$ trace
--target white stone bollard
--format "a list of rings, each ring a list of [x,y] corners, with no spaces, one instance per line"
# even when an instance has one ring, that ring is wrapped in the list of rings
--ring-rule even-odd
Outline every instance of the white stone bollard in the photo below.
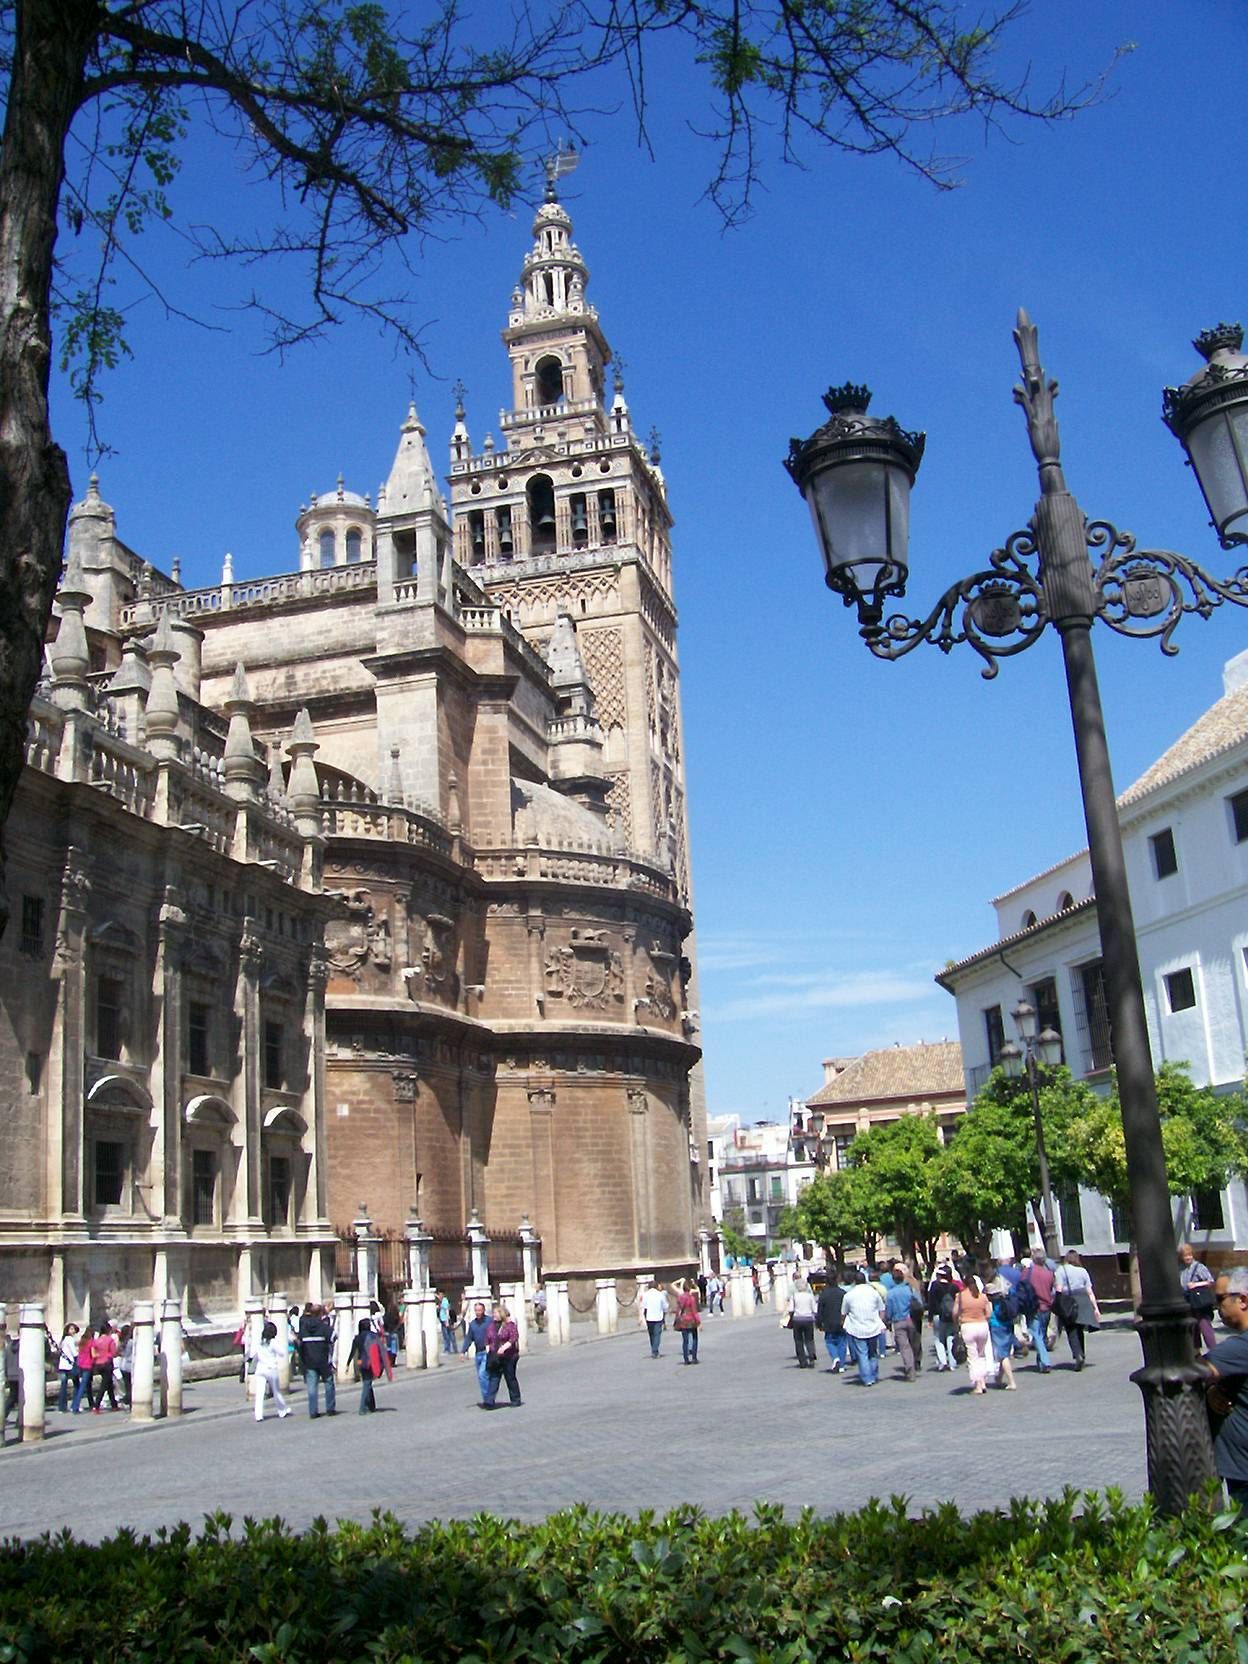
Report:
[[[518,1350],[522,1354],[528,1351],[528,1318],[524,1282],[500,1284],[500,1300],[507,1308],[512,1321],[516,1324],[518,1337]]]
[[[248,1362],[256,1358],[261,1342],[261,1336],[265,1319],[265,1297],[252,1295],[244,1300],[244,1353]],[[257,1376],[253,1369],[246,1368],[244,1374],[245,1393],[250,1396],[256,1392]]]
[[[778,1313],[783,1314],[787,1308],[788,1302],[791,1295],[791,1286],[787,1270],[782,1266],[777,1268],[772,1285],[772,1296],[774,1309]]]
[[[772,1278],[770,1268],[765,1264],[759,1267],[759,1288],[764,1304],[768,1301],[771,1292]]]
[[[46,1403],[46,1336],[44,1308],[40,1303],[21,1304],[19,1311],[19,1345],[18,1356],[19,1378],[18,1421],[22,1442],[36,1442],[44,1439]]]
[[[426,1291],[420,1288],[409,1287],[403,1291],[402,1305],[404,1328],[404,1358],[406,1369],[423,1369],[427,1367],[424,1342],[422,1300],[426,1295]]]
[[[182,1357],[183,1341],[181,1302],[175,1299],[166,1299],[161,1304],[161,1342],[164,1413],[168,1418],[180,1417],[182,1413],[183,1377]]]
[[[349,1370],[346,1362],[354,1335],[353,1316],[353,1296],[349,1293],[336,1293],[334,1297],[335,1343],[334,1370],[338,1382],[349,1379]]]
[[[284,1393],[290,1389],[292,1370],[292,1359],[290,1351],[288,1314],[290,1302],[287,1294],[280,1292],[271,1292],[268,1298],[266,1309],[267,1313],[267,1320],[276,1326],[279,1340],[283,1343],[282,1362],[279,1366],[279,1387]]]
[[[595,1279],[597,1328],[600,1335],[610,1335],[618,1332],[619,1317],[618,1291],[615,1277]]]
[[[733,1319],[741,1319],[749,1316],[752,1308],[752,1280],[749,1270],[741,1267],[735,1267],[729,1275],[729,1304],[730,1314]]]
[[[150,1422],[154,1415],[154,1393],[156,1373],[155,1312],[154,1302],[144,1301],[135,1303],[132,1315],[133,1337],[132,1391],[131,1396],[131,1420],[138,1422]]]
[[[421,1329],[426,1367],[433,1369],[440,1368],[443,1361],[442,1331],[438,1315],[439,1297],[433,1290],[425,1290],[421,1296]]]
[[[547,1330],[548,1344],[552,1346],[568,1344],[570,1337],[570,1311],[567,1280],[548,1280],[545,1284],[547,1299]]]

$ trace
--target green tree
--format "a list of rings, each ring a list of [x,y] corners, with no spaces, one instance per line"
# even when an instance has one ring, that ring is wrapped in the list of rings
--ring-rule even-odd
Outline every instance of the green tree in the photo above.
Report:
[[[177,218],[173,184],[192,129],[222,143],[269,190],[255,215],[204,228],[197,202],[177,225],[191,256],[238,259],[259,274],[254,303],[282,347],[313,338],[351,312],[365,311],[418,351],[409,310],[387,297],[408,287],[395,273],[441,224],[510,200],[527,159],[551,148],[550,133],[580,130],[574,99],[601,108],[614,94],[591,79],[614,67],[629,88],[644,142],[648,55],[672,47],[708,79],[719,160],[709,193],[731,218],[749,204],[765,124],[778,128],[784,158],[795,159],[802,136],[842,152],[892,155],[941,187],[954,183],[950,166],[928,149],[923,135],[943,117],[977,113],[990,124],[1015,115],[1051,121],[1074,110],[1086,97],[1040,97],[993,75],[992,56],[1020,9],[1013,5],[967,29],[955,0],[709,0],[706,4],[561,0],[469,10],[450,0],[409,8],[376,0],[0,0],[0,90],[6,102],[0,164],[0,686],[0,832],[22,767],[27,707],[36,684],[61,559],[71,490],[67,461],[49,426],[49,376],[56,361],[93,409],[101,372],[126,352],[122,321],[132,298],[113,287],[121,270],[143,285],[140,234],[155,219]],[[307,310],[282,311],[264,279],[276,262],[294,262],[307,274]],[[170,313],[178,308],[153,282],[147,289]],[[7,918],[0,846],[0,930]]]
[[[876,1233],[862,1207],[863,1181],[855,1171],[847,1169],[820,1174],[802,1190],[795,1208],[801,1236],[819,1244],[827,1256],[839,1269],[843,1268],[847,1250],[870,1239],[870,1253],[873,1258]]]
[[[1166,1062],[1157,1071],[1157,1095],[1170,1194],[1181,1197],[1199,1190],[1221,1190],[1231,1178],[1248,1172],[1248,1104],[1243,1093],[1217,1094],[1208,1087],[1195,1087],[1186,1064]],[[1094,1095],[1066,1126],[1054,1166],[1055,1176],[1082,1183],[1104,1194],[1124,1220],[1131,1217],[1131,1198],[1123,1128],[1116,1081],[1103,1099]]]
[[[720,1224],[725,1251],[738,1263],[752,1263],[755,1252],[755,1246],[745,1234],[744,1229],[745,1222],[744,1209],[738,1208],[728,1210]]]
[[[932,1183],[935,1211],[943,1227],[956,1234],[965,1248],[986,1259],[992,1230],[1009,1229],[1020,1243],[1027,1241],[1026,1210],[1029,1203],[1039,1210],[1039,1169],[1029,1088],[1025,1080],[1011,1078],[999,1069],[993,1071],[934,1164]],[[1063,1066],[1042,1073],[1039,1091],[1042,1124],[1051,1168],[1058,1180],[1074,1176],[1068,1143],[1070,1126],[1098,1102],[1092,1088],[1074,1078]]]
[[[905,1114],[894,1122],[874,1127],[854,1139],[847,1155],[852,1170],[860,1176],[861,1204],[865,1217],[876,1223],[880,1232],[892,1235],[902,1255],[930,1266],[935,1256],[935,1242],[940,1230],[932,1186],[934,1165],[941,1148],[935,1116],[926,1114]]]

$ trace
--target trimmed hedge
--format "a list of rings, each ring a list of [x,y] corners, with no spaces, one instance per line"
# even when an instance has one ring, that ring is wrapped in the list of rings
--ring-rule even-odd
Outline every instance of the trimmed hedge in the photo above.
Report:
[[[713,1519],[690,1509],[635,1520],[574,1509],[529,1526],[485,1516],[407,1531],[391,1516],[294,1533],[279,1520],[247,1521],[237,1534],[228,1515],[211,1516],[198,1537],[186,1525],[140,1540],[125,1530],[97,1547],[79,1544],[68,1534],[0,1547],[0,1661],[258,1661],[262,1664],[330,1661],[611,1664],[663,1659],[675,1664],[809,1664],[828,1659],[889,1664],[1116,1661],[1133,1664],[1247,1664],[1248,1537],[1235,1514],[1195,1508],[1180,1520],[1159,1520],[1149,1506],[1070,1492],[1049,1504],[1014,1501],[1008,1513],[961,1517],[952,1504],[911,1520],[904,1499],[872,1504],[856,1515],[786,1519],[775,1505]]]

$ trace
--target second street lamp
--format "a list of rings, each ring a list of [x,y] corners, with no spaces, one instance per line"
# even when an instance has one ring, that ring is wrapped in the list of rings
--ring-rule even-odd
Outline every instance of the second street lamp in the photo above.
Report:
[[[1056,1260],[1059,1254],[1056,1214],[1050,1178],[1039,1097],[1038,1066],[1053,1067],[1060,1061],[1061,1038],[1051,1027],[1037,1033],[1038,1020],[1034,1007],[1021,1000],[1010,1012],[1022,1043],[1008,1042],[1000,1049],[999,1060],[1009,1076],[1017,1078],[1025,1072],[1028,1084],[1039,1173],[1041,1204],[1041,1227],[1046,1258]]]
[[[1149,1484],[1164,1512],[1178,1512],[1214,1475],[1212,1448],[1190,1312],[1178,1283],[1175,1238],[1130,898],[1091,637],[1097,619],[1126,636],[1159,637],[1163,652],[1175,652],[1169,640],[1185,613],[1206,617],[1223,601],[1248,606],[1248,567],[1222,580],[1175,551],[1137,550],[1134,538],[1104,521],[1088,521],[1064,481],[1054,400],[1056,389],[1040,365],[1036,329],[1020,309],[1015,334],[1023,373],[1014,398],[1023,408],[1041,490],[1030,521],[990,555],[989,566],[951,585],[925,618],[883,617],[883,597],[905,593],[910,490],[922,456],[923,436],[868,417],[868,389],[849,385],[825,396],[830,420],[806,441],[792,440],[786,466],[812,511],[830,586],[857,608],[861,636],[874,656],[895,661],[925,641],[946,652],[964,641],[984,660],[983,676],[996,677],[999,659],[1027,650],[1051,622],[1061,639],[1096,903],[1140,1274],[1139,1328],[1145,1365],[1133,1377],[1144,1397]],[[1166,389],[1164,418],[1188,451],[1223,547],[1248,540],[1248,365],[1239,328],[1221,325],[1195,341],[1207,363],[1182,389]],[[851,477],[850,541],[836,531],[838,478]]]

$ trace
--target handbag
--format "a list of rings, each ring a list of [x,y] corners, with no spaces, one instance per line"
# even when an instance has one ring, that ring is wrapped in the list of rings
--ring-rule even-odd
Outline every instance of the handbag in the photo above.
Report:
[[[1055,1292],[1053,1300],[1053,1308],[1059,1322],[1063,1328],[1070,1329],[1078,1324],[1078,1302],[1074,1293],[1070,1290],[1060,1289]]]
[[[497,1352],[488,1352],[486,1358],[486,1373],[492,1377],[500,1377],[504,1372],[504,1360]]]
[[[792,1328],[792,1313],[788,1313],[780,1320],[780,1327],[787,1330]]]
[[[966,1363],[968,1353],[966,1343],[961,1334],[957,1332],[952,1339],[952,1351],[956,1363],[960,1366]]]

